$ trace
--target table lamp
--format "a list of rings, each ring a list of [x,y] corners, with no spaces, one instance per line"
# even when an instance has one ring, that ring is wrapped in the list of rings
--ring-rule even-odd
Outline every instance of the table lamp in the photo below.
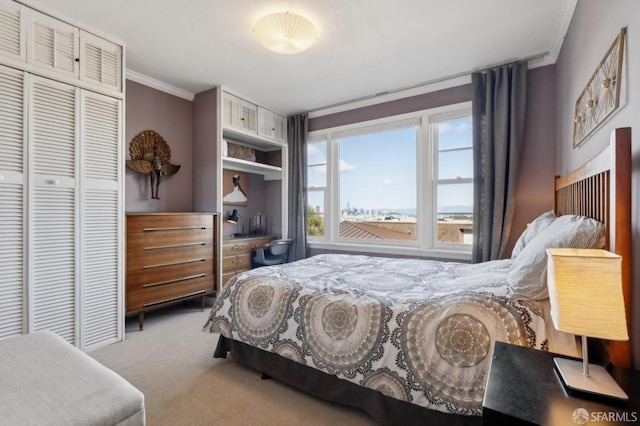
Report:
[[[628,335],[621,279],[621,256],[604,250],[563,248],[547,248],[547,279],[553,324],[557,330],[582,336],[582,362],[558,357],[554,358],[554,364],[564,383],[567,388],[598,395],[602,395],[627,401],[628,396],[602,366],[588,363],[587,337],[591,337],[612,340],[628,340]]]

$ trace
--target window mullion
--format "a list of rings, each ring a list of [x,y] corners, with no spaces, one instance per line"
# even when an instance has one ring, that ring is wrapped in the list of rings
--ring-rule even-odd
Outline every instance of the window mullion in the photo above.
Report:
[[[327,134],[327,153],[328,163],[327,178],[328,180],[327,185],[329,194],[325,194],[325,200],[330,212],[329,217],[325,219],[325,228],[328,240],[331,244],[335,243],[338,235],[340,218],[339,195],[339,162],[338,141],[333,134]]]

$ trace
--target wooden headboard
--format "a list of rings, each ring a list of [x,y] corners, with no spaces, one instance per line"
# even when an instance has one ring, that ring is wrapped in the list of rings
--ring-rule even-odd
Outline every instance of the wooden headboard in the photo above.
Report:
[[[591,217],[604,223],[607,230],[606,249],[622,256],[622,284],[624,296],[628,331],[631,336],[632,300],[632,256],[631,213],[631,128],[619,128],[612,132],[609,145],[589,162],[565,176],[557,176],[555,180],[555,189],[554,210],[556,215],[573,214]],[[626,367],[631,367],[632,355],[630,341],[606,341],[605,346],[608,356],[608,361],[615,365]]]

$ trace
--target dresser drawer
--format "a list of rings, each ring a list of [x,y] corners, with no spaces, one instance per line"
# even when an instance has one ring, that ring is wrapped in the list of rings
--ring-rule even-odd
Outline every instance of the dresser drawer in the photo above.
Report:
[[[237,253],[239,254],[228,256],[224,256],[222,259],[222,265],[223,271],[237,270],[239,268],[249,268],[251,264],[251,253]]]
[[[275,238],[269,237],[264,237],[266,238],[252,239],[249,244],[251,250],[258,249],[256,248],[263,247],[270,242]]]
[[[213,232],[209,229],[193,229],[191,230],[170,230],[150,231],[139,233],[129,234],[127,240],[127,252],[136,252],[161,248],[178,248],[199,245],[213,244]]]
[[[153,306],[168,302],[210,293],[214,291],[214,282],[213,277],[209,276],[208,277],[200,278],[173,284],[164,285],[129,291],[127,293],[127,312],[133,312],[153,307]]]
[[[252,249],[249,241],[234,241],[230,242],[223,242],[223,255],[229,255],[237,253],[248,252]]]
[[[127,232],[128,234],[161,229],[171,229],[182,230],[202,228],[212,229],[214,217],[210,214],[155,214],[151,215],[127,215]]]
[[[141,251],[127,252],[127,270],[128,272],[155,267],[176,265],[184,263],[195,263],[193,262],[208,260],[213,258],[213,252],[211,244],[199,244],[195,245],[178,248],[160,249],[149,249]]]
[[[185,282],[196,278],[207,277],[212,277],[214,268],[212,257],[209,257],[207,260],[162,267],[155,267],[133,271],[129,271],[127,281],[127,287],[129,291],[139,289],[178,283]]]

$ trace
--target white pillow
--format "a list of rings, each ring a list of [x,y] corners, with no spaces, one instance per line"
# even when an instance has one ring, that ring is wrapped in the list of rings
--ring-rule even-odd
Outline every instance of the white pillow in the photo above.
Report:
[[[530,241],[512,262],[507,277],[512,293],[512,297],[520,299],[527,299],[540,300],[548,297],[548,291],[546,281],[547,257],[546,248],[603,248],[605,243],[605,227],[603,223],[583,216],[563,215],[558,217],[545,229],[537,236]]]
[[[541,215],[534,219],[517,240],[512,250],[511,259],[515,259],[528,243],[550,225],[552,224],[557,217],[554,212],[551,210],[541,214]]]

